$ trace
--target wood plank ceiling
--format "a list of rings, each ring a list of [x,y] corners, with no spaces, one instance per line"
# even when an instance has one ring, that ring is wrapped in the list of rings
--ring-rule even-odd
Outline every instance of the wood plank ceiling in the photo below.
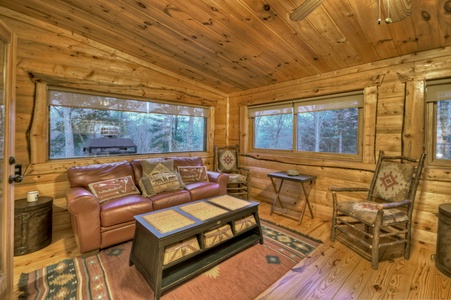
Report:
[[[404,20],[390,24],[378,23],[379,12],[378,0],[326,0],[305,19],[300,21],[290,21],[290,14],[305,0],[78,0],[1,0],[0,5],[71,31],[89,38],[226,93],[259,87],[394,57],[451,45],[451,0],[411,0],[412,14]],[[387,15],[382,7],[382,20]]]

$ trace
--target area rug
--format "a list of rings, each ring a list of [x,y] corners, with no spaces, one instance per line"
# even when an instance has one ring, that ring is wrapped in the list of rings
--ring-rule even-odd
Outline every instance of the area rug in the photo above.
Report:
[[[261,220],[261,224],[264,235],[264,245],[256,244],[235,255],[202,274],[162,294],[161,299],[167,300],[172,299],[220,300],[225,299],[253,299],[269,287],[292,268],[318,246],[322,242],[310,238],[297,232],[277,225],[267,221]],[[125,299],[129,300],[138,299],[153,299],[154,293],[135,266],[129,267],[129,257],[131,246],[131,241],[101,251],[98,255],[85,258],[79,257],[72,259],[67,259],[60,262],[29,273],[20,274],[19,290],[23,292],[19,299]]]

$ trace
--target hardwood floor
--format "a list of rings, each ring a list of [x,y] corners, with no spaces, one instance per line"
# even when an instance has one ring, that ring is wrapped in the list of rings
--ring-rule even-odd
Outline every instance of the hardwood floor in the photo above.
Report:
[[[318,218],[311,219],[308,215],[304,217],[302,225],[298,225],[296,220],[277,214],[269,215],[270,205],[266,203],[261,203],[259,210],[260,217],[299,231],[324,242],[310,256],[306,258],[271,287],[261,294],[257,299],[377,299],[451,299],[451,279],[446,276],[436,269],[434,259],[435,247],[416,244],[412,247],[411,258],[407,260],[400,258],[381,262],[377,271],[372,269],[369,261],[362,258],[339,242],[330,243],[330,221],[325,221]],[[14,266],[15,298],[19,295],[17,284],[21,273],[30,271],[61,260],[79,255],[72,232],[67,230],[54,232],[52,244],[43,249],[27,255],[14,257]]]

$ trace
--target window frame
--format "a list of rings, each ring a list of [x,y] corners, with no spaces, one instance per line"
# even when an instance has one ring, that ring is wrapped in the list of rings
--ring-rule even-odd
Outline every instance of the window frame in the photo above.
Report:
[[[201,107],[206,109],[206,128],[205,137],[206,147],[205,151],[170,152],[166,153],[140,153],[125,155],[87,156],[62,158],[50,158],[49,147],[50,140],[49,131],[49,122],[50,122],[48,97],[50,89],[54,90],[78,93],[81,94],[96,95],[126,99],[145,101],[149,101],[149,98],[142,98],[135,96],[87,90],[50,85],[40,82],[36,82],[36,89],[35,102],[30,130],[27,134],[30,144],[30,162],[34,164],[72,160],[115,161],[119,159],[126,159],[132,157],[138,157],[142,156],[149,157],[160,157],[163,155],[171,155],[175,156],[179,154],[188,155],[202,155],[209,153],[209,149],[212,149],[213,145],[210,137],[214,135],[213,120],[214,122],[214,107],[168,101],[155,101],[163,103],[174,105]]]
[[[448,86],[451,95],[451,78],[443,79],[427,80],[425,85],[424,96],[426,110],[426,123],[425,138],[427,153],[430,153],[427,157],[427,161],[429,165],[436,166],[451,168],[451,159],[437,159],[436,155],[437,119],[437,102],[444,99],[435,99],[436,96],[432,96],[430,91],[428,95],[428,87],[436,87],[441,85]],[[451,101],[450,99],[446,101]]]
[[[249,121],[249,142],[250,152],[254,152],[278,155],[279,154],[296,156],[304,158],[313,159],[356,161],[363,161],[364,136],[365,116],[367,113],[365,95],[369,92],[369,89],[340,93],[287,101],[282,101],[277,103],[252,106],[247,107],[247,111],[252,113],[246,115]],[[332,99],[342,98],[356,95],[361,95],[362,98],[358,108],[358,129],[357,154],[350,154],[330,152],[321,152],[301,151],[297,150],[297,122],[298,114],[294,107],[301,106],[306,103],[313,103],[326,102]],[[293,146],[291,150],[272,149],[256,148],[254,144],[255,138],[255,117],[250,116],[254,114],[251,112],[259,107],[264,108],[274,106],[283,106],[289,103],[292,103],[293,125]],[[373,130],[375,130],[375,124],[373,124]],[[372,123],[370,119],[368,123]]]

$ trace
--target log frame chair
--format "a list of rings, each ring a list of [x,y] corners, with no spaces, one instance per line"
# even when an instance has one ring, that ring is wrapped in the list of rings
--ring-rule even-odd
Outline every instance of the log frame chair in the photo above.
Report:
[[[403,156],[386,156],[380,151],[373,178],[369,188],[335,187],[328,188],[332,193],[333,206],[332,227],[330,241],[335,242],[337,235],[337,230],[345,235],[349,239],[339,238],[341,242],[362,256],[370,260],[372,268],[377,270],[379,261],[379,251],[381,247],[393,246],[404,243],[404,258],[409,260],[410,254],[411,227],[414,202],[426,155],[422,153],[419,159],[414,159]],[[355,192],[367,192],[367,198],[363,201],[356,200],[338,201],[338,193],[353,193]],[[357,245],[364,245],[365,250]]]
[[[219,147],[215,145],[214,148],[214,167],[216,172],[220,172],[225,173],[229,175],[229,182],[227,186],[227,193],[235,196],[244,198],[248,199],[250,190],[249,186],[250,176],[250,168],[245,168],[240,166],[239,155],[239,145],[231,146]]]

